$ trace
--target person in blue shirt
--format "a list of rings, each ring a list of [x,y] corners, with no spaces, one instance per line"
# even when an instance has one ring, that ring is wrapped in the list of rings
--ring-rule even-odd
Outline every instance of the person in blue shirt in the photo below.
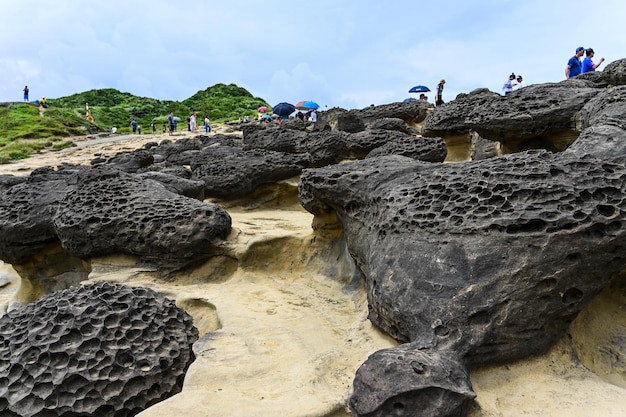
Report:
[[[565,73],[566,79],[574,77],[582,73],[582,64],[580,59],[584,53],[585,48],[581,46],[576,49],[575,55],[571,58],[569,60],[565,69]]]
[[[604,61],[606,59],[602,58],[601,58],[597,64],[593,63],[592,59],[594,56],[594,51],[592,48],[588,48],[587,50],[586,48],[586,56],[582,64],[582,73],[590,72],[594,72]]]

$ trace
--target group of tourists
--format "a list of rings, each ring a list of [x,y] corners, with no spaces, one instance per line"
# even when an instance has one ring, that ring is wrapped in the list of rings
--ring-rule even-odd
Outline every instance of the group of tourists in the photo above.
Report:
[[[601,57],[597,64],[592,61],[595,54],[593,48],[584,48],[583,46],[576,48],[575,55],[571,58],[569,60],[565,69],[565,77],[568,79],[587,72],[594,72],[606,59]],[[505,96],[516,90],[523,88],[525,85],[523,77],[519,74],[511,73],[502,88]],[[438,84],[435,97],[435,104],[438,106],[444,103],[442,96],[445,81],[443,78]],[[587,56],[582,60],[581,59],[583,55]]]
[[[169,126],[169,135],[173,135],[177,130],[177,123],[181,119],[175,116],[171,111],[166,123],[163,124],[163,134]],[[187,118],[188,131],[195,131],[197,128],[197,115],[198,114],[194,113]],[[212,131],[212,128],[210,124],[210,120],[207,114],[204,119],[204,123],[205,133],[208,133]],[[157,123],[153,122],[153,133],[156,133],[156,124]]]
[[[566,79],[571,78],[583,73],[593,72],[606,60],[602,57],[597,64],[593,62],[592,58],[593,58],[595,54],[593,48],[585,48],[581,46],[576,48],[575,55],[570,58],[565,69],[565,75]],[[583,54],[587,56],[581,61]]]
[[[523,88],[525,86],[524,81],[522,75],[512,73],[504,84],[502,89],[503,89],[505,96],[511,93],[512,91]]]

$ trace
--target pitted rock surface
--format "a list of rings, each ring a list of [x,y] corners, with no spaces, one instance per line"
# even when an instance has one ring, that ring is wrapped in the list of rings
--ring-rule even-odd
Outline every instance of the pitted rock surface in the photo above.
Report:
[[[338,163],[347,159],[364,159],[369,152],[391,142],[398,143],[404,142],[409,143],[413,141],[414,136],[399,129],[368,129],[353,133],[329,131],[315,131],[309,133],[285,128],[281,126],[262,129],[250,129],[249,133],[244,133],[244,149],[262,149],[290,153],[309,153],[310,159],[308,166],[317,167]],[[397,127],[399,119],[383,119]],[[410,127],[405,125],[407,132],[412,131]]]
[[[400,155],[423,161],[432,162],[443,162],[447,154],[447,149],[444,141],[440,138],[416,137],[411,136],[393,140],[369,152],[366,157],[369,158],[390,155]]]
[[[243,149],[247,150],[256,149],[264,149],[278,152],[293,153],[299,152],[300,144],[303,139],[306,140],[307,136],[307,132],[291,129],[286,129],[281,126],[273,127],[255,128],[245,128],[243,131]]]
[[[626,58],[614,61],[608,64],[603,71],[598,72],[604,76],[609,85],[615,86],[626,85]]]
[[[581,111],[581,117],[583,129],[591,126],[595,126],[603,124],[614,125],[626,130],[626,86],[620,86],[603,90],[588,102],[584,106]]]
[[[189,179],[182,178],[179,176],[171,175],[163,172],[153,171],[148,171],[137,174],[138,177],[156,181],[164,185],[167,190],[176,194],[202,201],[204,198],[204,182],[200,181],[196,181]]]
[[[573,144],[562,153],[582,158],[589,155],[603,160],[612,161],[610,160],[624,161],[626,157],[626,129],[610,124],[602,124],[586,128]]]
[[[397,118],[383,118],[376,120],[372,121],[369,125],[369,129],[376,130],[389,130],[396,131],[404,133],[408,135],[416,135],[420,133],[413,127],[407,124],[404,120]]]
[[[52,217],[62,202],[67,192],[68,180],[72,173],[42,169],[32,172],[26,182],[22,182],[11,187],[0,194],[0,259],[10,264],[21,264],[27,262],[45,246],[58,240],[56,231],[51,221]]]
[[[376,128],[375,124],[381,120],[387,118],[400,119],[410,126],[412,126],[425,120],[429,109],[433,108],[433,104],[418,100],[407,102],[399,102],[376,106],[371,106],[361,109],[346,110],[340,108],[336,108],[320,113],[318,118],[317,129],[322,130],[344,131],[345,132],[356,133],[371,128]]]
[[[357,371],[355,380],[354,393],[350,399],[350,407],[360,416],[375,417],[404,416],[415,416],[419,409],[419,417],[452,417],[463,416],[476,395],[472,390],[468,374],[457,360],[441,354],[418,349],[408,343],[397,348],[380,350],[371,355]],[[381,370],[394,378],[380,378]]]
[[[626,257],[626,167],[621,163],[611,163],[591,158],[578,159],[542,151],[533,151],[464,164],[429,164],[398,156],[378,158],[305,171],[299,184],[302,205],[315,215],[335,211],[344,228],[348,249],[365,279],[371,321],[397,339],[413,343],[415,347],[454,352],[460,363],[490,363],[515,359],[544,351],[561,336],[572,319],[623,267]],[[388,378],[381,368],[379,378]]]
[[[11,174],[6,174],[4,175],[0,175],[0,191],[3,191],[13,186],[27,181],[26,177],[10,175]]]
[[[309,165],[309,156],[305,154],[294,154],[262,150],[258,149],[246,151],[229,148],[226,153],[223,146],[215,148],[205,148],[202,153],[196,156],[192,162],[193,179],[204,181],[205,185],[206,195],[210,197],[231,198],[242,197],[256,189],[261,184],[272,183],[291,178],[300,174],[303,168]]]
[[[577,114],[589,101],[603,90],[597,87],[593,82],[582,79],[571,79],[558,83],[533,85],[517,90],[505,97],[495,93],[481,91],[475,94],[461,95],[455,100],[438,107],[429,115],[424,123],[424,135],[444,137],[451,134],[475,131],[483,138],[490,140],[522,147],[524,142],[542,139],[546,144],[554,141],[553,137],[564,138],[567,144],[573,142],[579,134],[581,130],[577,122]]]
[[[181,391],[185,373],[195,358],[191,347],[198,338],[198,331],[193,325],[192,318],[171,301],[152,290],[102,282],[97,284],[75,287],[45,296],[22,309],[13,311],[0,319],[0,415],[10,417],[71,416],[126,417],[134,416],[148,407]]]
[[[125,253],[135,255],[150,261],[174,263],[208,258],[216,243],[226,237],[230,231],[231,221],[229,214],[215,204],[208,204],[173,193],[157,182],[104,167],[81,172],[77,175],[64,197],[62,203],[53,215],[52,223],[58,237],[67,251],[86,258],[114,253]]]
[[[113,165],[118,169],[125,172],[134,173],[143,168],[152,165],[154,161],[154,158],[150,151],[145,149],[141,149],[136,151],[128,153],[120,153],[109,159],[97,158],[92,161],[92,165],[96,166],[104,163]]]
[[[167,190],[163,184],[131,174],[127,174],[110,167],[85,168],[77,170],[38,170],[33,172],[26,182],[15,185],[0,194],[0,259],[13,264],[21,264],[27,262],[47,245],[60,241],[64,249],[74,255],[85,258],[119,252],[138,256],[146,260],[175,265],[209,257],[216,243],[228,235],[231,224],[230,216],[217,205],[205,203],[179,195]]]

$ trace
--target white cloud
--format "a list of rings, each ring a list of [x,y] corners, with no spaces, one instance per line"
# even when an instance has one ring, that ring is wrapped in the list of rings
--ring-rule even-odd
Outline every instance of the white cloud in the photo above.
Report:
[[[235,0],[228,2],[141,0],[109,0],[105,2],[22,0],[3,4],[3,24],[0,30],[0,47],[4,54],[0,61],[0,101],[20,101],[23,85],[28,84],[33,96],[59,97],[95,88],[112,87],[138,95],[163,99],[182,100],[217,83],[237,84],[271,103],[288,100],[313,99],[323,106],[351,108],[403,100],[412,85],[424,84],[433,89],[441,77],[447,80],[444,96],[449,101],[459,93],[483,86],[498,92],[510,71],[522,73],[529,84],[562,81],[565,64],[577,46],[591,46],[609,62],[624,57],[622,42],[626,31],[621,20],[626,6],[618,0],[598,0],[592,5],[582,0],[524,1],[502,0],[473,2],[445,0],[429,3],[401,0],[386,3],[372,0],[327,0],[276,7],[249,0]]]

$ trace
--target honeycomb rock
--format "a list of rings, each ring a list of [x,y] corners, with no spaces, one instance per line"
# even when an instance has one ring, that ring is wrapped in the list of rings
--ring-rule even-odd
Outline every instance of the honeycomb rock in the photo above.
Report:
[[[582,158],[536,150],[463,164],[430,164],[399,156],[388,156],[304,171],[300,185],[300,200],[305,208],[316,216],[335,212],[343,227],[348,249],[365,281],[371,321],[396,339],[436,352],[453,351],[459,364],[483,364],[514,360],[543,352],[562,336],[573,319],[626,265],[626,168],[623,164],[588,157]],[[396,380],[396,375],[380,368],[377,378]]]
[[[195,358],[191,346],[199,337],[191,317],[168,299],[152,290],[103,282],[95,284],[71,288],[45,296],[23,309],[13,311],[0,318],[0,415],[27,417],[79,416],[118,417],[134,416],[146,408],[181,391],[185,373]]]
[[[443,162],[447,154],[447,149],[444,141],[440,138],[414,137],[407,137],[391,141],[371,151],[367,156],[367,158],[389,155],[400,155],[423,161],[434,162]]]
[[[204,181],[207,197],[236,198],[245,196],[255,190],[259,185],[281,181],[299,175],[304,167],[308,166],[308,155],[277,152],[259,149],[255,149],[244,151],[239,148],[229,147],[207,147],[194,157],[191,165],[193,174],[191,179]]]
[[[131,254],[145,260],[171,266],[178,266],[210,257],[214,246],[228,235],[231,225],[231,219],[227,212],[217,205],[202,202],[170,192],[162,183],[136,175],[125,173],[108,166],[69,171],[33,172],[27,182],[15,185],[0,194],[0,259],[13,264],[27,263],[46,246],[60,241],[65,251],[85,259],[115,253]],[[184,192],[184,186],[171,187]]]
[[[574,141],[581,131],[577,123],[578,112],[584,107],[586,103],[603,90],[591,81],[583,79],[574,79],[558,83],[532,85],[516,91],[505,97],[495,93],[482,90],[462,95],[443,106],[437,106],[424,122],[424,135],[444,137],[473,130],[486,139],[500,142],[505,148],[514,150],[538,147],[546,149],[562,150]]]

